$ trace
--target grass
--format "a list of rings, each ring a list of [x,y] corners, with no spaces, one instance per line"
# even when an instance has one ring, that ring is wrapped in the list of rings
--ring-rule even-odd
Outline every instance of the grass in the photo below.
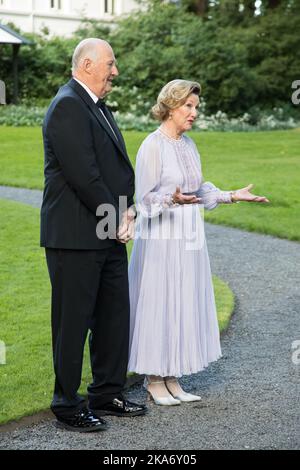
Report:
[[[227,134],[215,133],[211,135],[206,134],[194,136],[199,149],[202,149],[202,158],[205,178],[223,189],[237,189],[254,182],[253,193],[267,196],[271,203],[266,205],[243,203],[226,207],[220,206],[217,210],[206,213],[206,221],[236,227],[249,231],[254,231],[292,240],[300,240],[300,220],[299,216],[300,204],[300,195],[299,191],[300,179],[300,129],[297,130],[249,133]]]
[[[0,424],[32,414],[49,407],[53,386],[53,379],[50,322],[50,284],[44,254],[44,250],[39,247],[39,210],[26,205],[10,201],[0,200],[0,218],[1,222],[0,239],[0,339],[6,344],[6,365],[0,365]],[[215,278],[214,284],[220,327],[222,331],[228,324],[233,308],[234,301],[232,292],[224,282]],[[88,355],[86,350],[82,380],[81,393],[85,393],[87,385],[91,379]],[[132,244],[128,250],[130,254]]]
[[[292,240],[300,240],[300,219],[298,215],[300,207],[299,182],[300,166],[300,129],[286,131],[277,131],[250,133],[226,133],[220,132],[198,133],[191,133],[201,153],[203,172],[206,180],[211,181],[222,189],[235,189],[254,183],[254,193],[265,195],[272,201],[267,205],[241,203],[237,205],[220,207],[216,210],[206,214],[206,221],[240,228],[250,231],[254,231]],[[20,128],[0,127],[0,184],[21,187],[43,189],[43,155],[41,129],[37,128]],[[124,133],[129,154],[134,165],[137,149],[147,133],[130,131]]]

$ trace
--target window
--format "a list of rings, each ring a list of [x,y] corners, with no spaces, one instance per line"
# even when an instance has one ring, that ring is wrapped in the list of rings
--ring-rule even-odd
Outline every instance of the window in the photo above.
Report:
[[[10,8],[11,7],[11,3],[10,0],[0,0],[0,7],[2,6],[6,8]],[[16,8],[15,6],[14,8]]]
[[[113,0],[104,0],[104,13],[108,13],[112,15],[114,15],[115,5],[115,1]]]
[[[61,10],[62,8],[62,0],[50,0],[50,8],[52,9],[56,9]]]

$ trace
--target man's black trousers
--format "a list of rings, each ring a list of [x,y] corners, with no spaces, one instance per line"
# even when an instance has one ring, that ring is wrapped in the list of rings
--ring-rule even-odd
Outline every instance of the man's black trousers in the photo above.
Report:
[[[113,241],[112,247],[101,250],[74,250],[46,248],[46,256],[52,288],[52,336],[55,377],[55,388],[51,408],[56,416],[69,416],[84,406],[84,399],[77,394],[81,379],[84,346],[89,331],[90,356],[93,381],[88,387],[88,403],[91,408],[97,409],[114,398],[120,396],[125,383],[128,360],[129,328],[129,299],[127,253],[125,245]]]

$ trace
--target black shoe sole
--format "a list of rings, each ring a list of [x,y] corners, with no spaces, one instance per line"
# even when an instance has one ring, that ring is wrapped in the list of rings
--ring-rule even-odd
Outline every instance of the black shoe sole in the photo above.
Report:
[[[147,410],[143,410],[129,413],[120,413],[111,411],[101,410],[92,410],[93,414],[98,417],[107,416],[127,417],[132,417],[144,415],[147,413]]]
[[[67,430],[73,432],[87,433],[92,432],[97,432],[106,430],[108,427],[109,426],[105,425],[89,428],[82,428],[71,426],[62,422],[58,421],[56,421],[55,424],[56,427],[63,430]]]

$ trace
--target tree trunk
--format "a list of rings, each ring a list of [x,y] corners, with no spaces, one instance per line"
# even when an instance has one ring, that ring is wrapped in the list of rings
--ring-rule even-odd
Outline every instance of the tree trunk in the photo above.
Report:
[[[194,12],[199,16],[204,17],[206,14],[208,10],[208,0],[192,0],[191,5],[193,9]]]
[[[281,2],[281,0],[268,0],[268,8],[273,9],[279,6]]]

